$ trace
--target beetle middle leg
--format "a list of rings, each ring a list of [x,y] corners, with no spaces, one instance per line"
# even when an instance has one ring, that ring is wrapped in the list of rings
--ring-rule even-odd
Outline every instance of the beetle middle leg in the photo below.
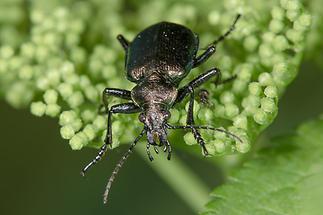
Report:
[[[208,104],[208,102],[209,92],[205,89],[201,89],[198,93],[198,97],[200,102],[203,104]],[[223,85],[221,84],[226,84],[236,79],[237,77],[237,75],[234,75],[228,78],[223,80],[218,80],[221,78],[217,78],[217,80],[215,82],[216,86]]]
[[[219,82],[220,80],[221,74],[220,70],[216,68],[213,68],[200,75],[196,78],[183,87],[178,90],[178,95],[176,99],[175,104],[181,102],[190,92],[191,94],[190,88],[192,88],[194,89],[200,86],[211,78],[216,76],[217,77],[216,82]]]
[[[140,112],[141,110],[138,106],[133,103],[122,103],[124,104],[119,104],[112,106],[108,112],[107,131],[106,137],[104,143],[101,147],[96,157],[86,166],[82,169],[81,174],[83,176],[84,176],[88,169],[99,161],[101,160],[107,149],[107,146],[112,144],[112,122],[111,120],[112,114],[119,113],[130,114]]]
[[[219,69],[215,68],[212,69],[202,74],[190,82],[185,86],[179,90],[177,98],[175,102],[175,104],[182,101],[186,96],[186,95],[190,94],[190,98],[188,111],[187,120],[187,124],[192,126],[191,129],[193,133],[194,137],[202,148],[204,156],[208,154],[207,150],[205,146],[205,143],[198,130],[196,130],[198,129],[193,127],[194,123],[193,109],[194,105],[194,89],[198,87],[207,81],[211,78],[216,76],[218,80],[219,79],[221,73]]]
[[[190,92],[191,90],[190,97],[189,106],[188,111],[186,124],[191,126],[194,125],[194,118],[193,114],[194,102],[194,90],[191,86],[190,88]],[[194,136],[194,137],[198,143],[202,148],[202,149],[204,156],[208,155],[208,152],[205,146],[205,142],[198,130],[196,128],[192,127],[191,129]]]

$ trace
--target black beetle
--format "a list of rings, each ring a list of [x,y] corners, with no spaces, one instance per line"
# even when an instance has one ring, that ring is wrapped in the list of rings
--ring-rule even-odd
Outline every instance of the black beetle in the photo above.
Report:
[[[117,38],[126,52],[126,59],[125,64],[128,80],[137,84],[131,91],[113,88],[106,88],[103,93],[103,103],[108,114],[107,131],[106,139],[97,156],[82,170],[81,174],[84,175],[89,168],[100,160],[107,150],[107,146],[112,144],[112,137],[111,118],[112,114],[118,113],[131,114],[140,112],[139,119],[144,125],[140,135],[136,138],[115,168],[108,182],[104,196],[104,203],[107,203],[108,192],[115,177],[121,167],[141,137],[146,134],[148,142],[147,145],[147,155],[152,162],[153,158],[150,152],[150,146],[153,146],[157,154],[158,152],[157,146],[163,146],[165,152],[168,151],[168,161],[171,157],[171,146],[167,138],[167,129],[190,129],[198,143],[202,148],[204,155],[208,154],[205,143],[198,130],[199,129],[207,129],[222,132],[241,141],[240,138],[224,130],[207,126],[203,126],[195,125],[193,116],[194,96],[194,89],[213,77],[217,77],[217,84],[220,78],[220,70],[215,67],[197,77],[182,88],[178,89],[178,85],[188,74],[192,69],[200,65],[215,53],[217,44],[225,39],[234,29],[235,25],[240,17],[239,13],[228,31],[210,44],[202,54],[197,57],[197,52],[199,48],[199,37],[189,29],[181,25],[167,22],[161,22],[151,26],[139,33],[131,43],[126,40],[122,35],[118,35]],[[166,123],[170,116],[169,110],[176,104],[182,101],[188,95],[190,95],[189,105],[187,119],[187,125],[183,126],[179,125],[176,126]],[[119,104],[108,107],[108,96],[114,96],[131,101],[131,102]]]

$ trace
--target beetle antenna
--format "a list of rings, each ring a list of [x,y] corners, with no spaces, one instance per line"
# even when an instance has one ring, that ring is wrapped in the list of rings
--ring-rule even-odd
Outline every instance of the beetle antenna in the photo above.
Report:
[[[230,27],[226,32],[211,43],[210,42],[209,46],[212,45],[216,46],[219,42],[221,42],[234,31],[235,27],[236,24],[241,17],[241,14],[238,14],[235,19],[233,23],[232,23]]]
[[[211,126],[192,125],[170,125],[168,124],[166,125],[168,129],[190,129],[194,128],[199,129],[203,129],[216,131],[224,133],[232,138],[236,139],[240,142],[242,143],[243,142],[241,138],[234,134],[230,132],[223,129],[211,127]]]
[[[103,203],[106,204],[108,200],[108,198],[109,192],[113,182],[124,163],[133,151],[133,149],[137,143],[139,141],[146,131],[146,128],[144,128],[131,145],[128,150],[119,161],[115,167],[113,172],[109,179],[107,184],[106,187],[105,191],[103,195]]]

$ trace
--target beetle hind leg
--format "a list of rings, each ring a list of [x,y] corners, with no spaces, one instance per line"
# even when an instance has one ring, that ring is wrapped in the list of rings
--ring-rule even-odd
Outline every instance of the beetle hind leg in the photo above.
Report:
[[[194,68],[202,64],[203,63],[213,55],[216,51],[216,45],[221,42],[225,40],[226,36],[227,37],[234,31],[236,23],[237,23],[241,16],[241,14],[238,14],[228,30],[222,35],[212,42],[205,48],[203,49],[206,49],[203,53],[194,59],[193,64],[193,68]]]
[[[238,14],[228,30],[223,34],[220,36],[215,40],[210,44],[212,44],[216,46],[216,45],[224,40],[225,40],[225,38],[229,36],[235,29],[235,27],[238,21],[241,17],[241,14]]]

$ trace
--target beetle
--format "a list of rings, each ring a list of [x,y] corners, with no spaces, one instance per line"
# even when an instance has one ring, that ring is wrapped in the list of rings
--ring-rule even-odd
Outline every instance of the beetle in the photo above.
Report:
[[[199,37],[188,28],[178,24],[167,22],[161,22],[153,25],[145,29],[136,36],[131,43],[123,35],[118,35],[117,38],[124,50],[126,55],[125,66],[126,76],[129,81],[133,82],[137,85],[130,91],[122,89],[112,88],[105,88],[102,98],[107,116],[107,132],[105,140],[96,157],[86,166],[82,169],[81,174],[84,176],[88,169],[100,160],[112,143],[112,115],[118,113],[128,114],[139,113],[139,121],[144,124],[143,129],[119,162],[116,166],[108,182],[104,195],[104,204],[108,199],[108,194],[112,184],[118,172],[128,157],[139,140],[145,135],[147,136],[147,144],[146,151],[149,158],[152,162],[153,158],[150,152],[150,147],[153,146],[157,154],[159,145],[167,154],[167,159],[170,160],[172,149],[167,137],[167,129],[189,129],[200,146],[204,155],[208,155],[205,143],[198,129],[207,129],[222,132],[231,137],[242,141],[239,137],[225,130],[208,126],[195,125],[194,120],[193,113],[195,89],[213,77],[216,77],[216,82],[219,83],[221,73],[218,68],[213,68],[202,74],[181,88],[178,87],[181,81],[190,73],[191,69],[197,67],[203,63],[215,53],[217,44],[225,39],[234,29],[236,24],[241,16],[239,13],[227,32],[211,43],[207,47],[201,55],[197,55],[199,48]],[[190,95],[186,125],[171,125],[167,122],[170,117],[169,110],[182,101],[188,95]],[[120,97],[131,102],[113,105],[109,109],[108,100],[110,96]]]

